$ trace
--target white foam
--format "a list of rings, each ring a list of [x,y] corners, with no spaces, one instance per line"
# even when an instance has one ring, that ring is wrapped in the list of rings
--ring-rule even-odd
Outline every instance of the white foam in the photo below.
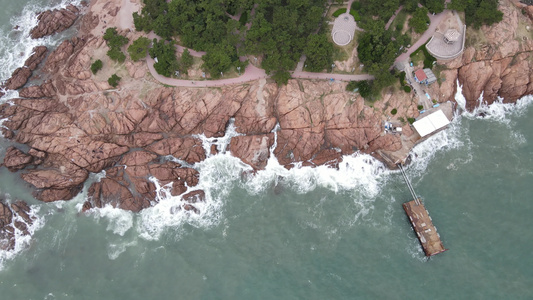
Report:
[[[28,215],[32,220],[32,224],[27,224],[22,217],[21,217],[13,213],[13,217],[11,225],[14,229],[14,233],[15,239],[14,249],[10,250],[0,250],[0,270],[3,270],[6,261],[14,258],[18,254],[28,248],[31,243],[31,239],[35,232],[41,228],[42,228],[45,223],[45,218],[39,215],[40,207],[36,205],[31,205]],[[16,220],[17,221],[25,223],[27,227],[28,235],[25,235],[14,225]]]
[[[133,227],[133,222],[134,216],[132,212],[117,208],[115,208],[109,204],[101,208],[94,208],[89,211],[94,218],[98,220],[104,218],[108,223],[106,229],[116,235],[123,236],[129,229]]]
[[[32,49],[36,46],[43,45],[54,48],[59,42],[65,38],[65,34],[60,34],[53,36],[44,37],[39,39],[31,39],[30,34],[31,29],[37,25],[37,13],[46,10],[64,8],[70,3],[79,7],[81,0],[62,0],[57,5],[29,4],[24,7],[20,15],[13,16],[10,21],[12,27],[8,30],[0,29],[0,64],[2,67],[0,70],[0,80],[4,81],[7,80],[15,69],[22,67],[26,59],[32,54]],[[18,97],[17,91],[11,91],[2,97],[2,102]],[[16,30],[11,28],[14,28],[18,26]]]

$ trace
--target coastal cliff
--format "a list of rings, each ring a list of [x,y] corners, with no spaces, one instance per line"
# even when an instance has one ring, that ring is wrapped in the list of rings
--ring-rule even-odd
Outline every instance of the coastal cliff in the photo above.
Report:
[[[418,110],[411,94],[386,91],[381,100],[370,106],[358,95],[344,91],[346,84],[314,80],[290,80],[285,87],[264,79],[246,84],[213,88],[164,87],[150,76],[145,61],[116,63],[106,56],[107,48],[101,34],[103,28],[118,25],[117,8],[121,1],[109,1],[105,5],[95,0],[90,9],[81,19],[79,35],[63,42],[48,55],[40,69],[44,83],[25,87],[19,90],[20,97],[0,106],[0,118],[6,118],[2,132],[4,136],[29,147],[27,152],[22,147],[9,149],[4,159],[4,165],[13,171],[21,170],[21,177],[35,188],[35,196],[42,201],[69,200],[80,192],[90,173],[105,172],[105,177],[90,187],[84,210],[108,204],[135,212],[151,206],[156,197],[154,179],[162,185],[170,184],[171,195],[183,195],[183,210],[197,211],[193,204],[203,199],[202,191],[193,191],[199,180],[199,172],[189,166],[206,159],[207,154],[199,135],[217,138],[225,135],[228,124],[233,123],[240,135],[232,138],[229,147],[231,154],[259,171],[264,168],[271,154],[270,149],[277,142],[273,152],[280,164],[288,168],[298,164],[305,166],[328,165],[335,167],[343,156],[359,151],[371,154],[379,150],[394,151],[403,148],[400,135],[383,134],[382,122],[387,119],[391,108],[397,109],[397,116],[418,117]],[[489,105],[499,96],[509,103],[533,91],[533,45],[529,31],[517,37],[525,23],[531,26],[531,20],[516,7],[507,3],[499,8],[504,12],[504,20],[495,26],[482,28],[483,39],[466,49],[461,57],[449,62],[443,62],[446,81],[432,87],[441,102],[454,99],[457,79],[462,86],[468,109],[476,108],[480,94]],[[91,74],[90,64],[97,59],[102,60],[107,67],[96,75]],[[115,72],[123,79],[117,88],[111,87],[106,79]],[[120,32],[132,41],[141,34],[125,28]],[[39,49],[29,64],[37,66],[44,56]],[[415,135],[409,125],[404,124],[404,135]],[[215,153],[223,149],[208,149]],[[26,70],[24,77],[32,76]]]

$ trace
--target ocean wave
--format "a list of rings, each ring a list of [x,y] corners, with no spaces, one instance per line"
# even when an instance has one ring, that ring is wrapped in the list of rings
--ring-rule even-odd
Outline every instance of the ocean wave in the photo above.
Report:
[[[11,225],[14,230],[14,245],[13,249],[9,250],[0,250],[0,271],[4,269],[6,261],[10,260],[17,256],[21,252],[28,248],[31,243],[32,237],[34,233],[44,226],[45,222],[45,218],[39,214],[40,210],[40,205],[30,205],[30,211],[26,214],[31,218],[32,222],[28,224],[22,217],[17,214],[13,213],[13,216]],[[25,234],[15,226],[15,222],[21,222],[26,224],[28,234]]]
[[[27,58],[32,54],[32,50],[35,46],[44,45],[48,47],[53,47],[59,44],[59,42],[68,37],[68,32],[38,39],[31,39],[30,34],[31,29],[37,25],[37,13],[47,10],[64,8],[69,4],[79,6],[82,0],[62,0],[54,4],[36,3],[30,2],[25,6],[20,14],[12,17],[10,20],[11,25],[9,29],[0,29],[0,64],[2,67],[0,70],[0,80],[3,82],[9,78],[14,70],[23,66]],[[2,102],[18,97],[18,93],[14,92],[10,92],[2,97]]]

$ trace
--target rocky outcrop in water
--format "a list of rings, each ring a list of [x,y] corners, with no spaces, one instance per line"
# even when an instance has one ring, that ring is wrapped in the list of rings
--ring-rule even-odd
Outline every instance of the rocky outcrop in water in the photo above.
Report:
[[[466,109],[472,110],[479,105],[480,96],[483,95],[483,102],[491,104],[499,97],[503,98],[505,103],[514,102],[518,99],[533,92],[533,45],[531,21],[519,8],[509,3],[503,3],[498,7],[504,14],[503,21],[490,27],[483,26],[481,32],[476,34],[483,37],[473,35],[472,39],[486,39],[483,43],[479,42],[465,49],[462,56],[445,64],[452,70],[447,71],[446,80],[454,83],[457,78],[463,87],[462,91],[466,101]],[[450,90],[450,86],[446,85],[436,93],[448,94],[445,89]],[[455,78],[452,69],[458,69]],[[453,99],[453,94],[449,97]]]
[[[13,250],[16,243],[16,231],[19,231],[21,235],[29,235],[28,226],[32,225],[34,221],[30,215],[31,208],[23,201],[18,200],[10,204],[6,203],[4,200],[0,200],[0,250]]]
[[[61,32],[69,28],[74,23],[77,18],[79,13],[79,9],[72,5],[69,5],[65,8],[61,9],[57,9],[45,11],[38,15],[38,22],[37,26],[33,28],[30,32],[31,38],[35,39],[54,34]]]
[[[38,46],[32,49],[32,54],[25,62],[24,66],[16,69],[12,74],[10,78],[4,83],[3,87],[8,90],[15,90],[20,88],[25,85],[32,74],[32,71],[36,69],[38,65],[42,62],[45,57],[48,49],[44,46]]]

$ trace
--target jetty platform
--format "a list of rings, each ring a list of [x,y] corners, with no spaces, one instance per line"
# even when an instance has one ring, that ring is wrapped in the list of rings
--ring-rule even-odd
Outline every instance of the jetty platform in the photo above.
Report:
[[[429,257],[446,251],[440,239],[440,237],[425,207],[418,198],[403,204],[403,207],[420,242],[427,257]]]

